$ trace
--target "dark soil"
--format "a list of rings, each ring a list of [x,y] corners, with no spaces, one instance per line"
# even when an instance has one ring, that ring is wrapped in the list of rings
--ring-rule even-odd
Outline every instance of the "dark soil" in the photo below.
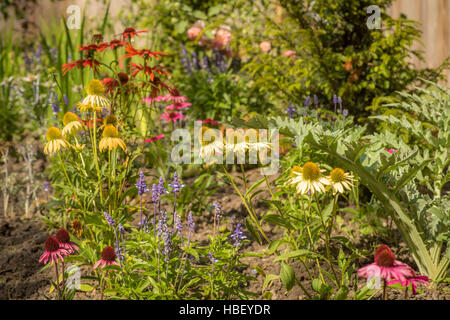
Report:
[[[41,222],[37,220],[21,220],[17,218],[8,220],[0,219],[0,299],[27,299],[37,292],[48,285],[52,274],[52,270],[48,269],[41,273],[40,271],[44,264],[39,264],[38,260],[43,252],[44,243],[48,235],[44,230]]]

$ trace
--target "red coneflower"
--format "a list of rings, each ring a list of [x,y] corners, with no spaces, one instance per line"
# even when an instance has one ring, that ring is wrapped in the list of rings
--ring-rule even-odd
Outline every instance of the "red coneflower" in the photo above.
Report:
[[[147,143],[151,143],[155,141],[163,139],[165,136],[164,134],[160,134],[160,135],[150,137],[149,139],[145,139],[144,142]]]
[[[96,71],[98,70],[98,66],[100,65],[100,62],[94,59],[80,59],[75,61],[69,62],[67,63],[62,66],[63,75],[64,75],[70,70],[76,67],[84,67],[88,66]]]
[[[123,38],[124,39],[132,38],[136,36],[138,36],[139,33],[145,33],[149,31],[147,30],[136,31],[134,28],[128,27],[129,28],[125,28],[124,32],[120,34]]]
[[[105,88],[106,93],[111,93],[113,92],[115,88],[119,86],[119,81],[116,79],[110,78],[106,78],[101,81]]]
[[[140,50],[136,49],[130,45],[127,45],[127,47],[125,49],[127,53],[123,58],[129,58],[137,55],[145,59],[154,57],[159,60],[159,56],[167,55],[166,53],[160,52],[154,52],[150,50],[146,49],[142,49]]]
[[[170,121],[176,122],[176,121],[181,119],[181,120],[185,118],[181,113],[173,112],[169,113],[165,113],[159,118],[161,119],[165,119],[167,123],[172,122]]]
[[[82,51],[95,52],[93,51],[101,52],[102,49],[103,51],[104,44],[90,44],[86,46],[79,46],[79,50],[80,52]]]
[[[162,69],[166,68],[160,65],[157,65],[153,67],[147,66],[145,66],[138,64],[131,63],[130,66],[134,69],[135,69],[132,74],[132,76],[136,76],[140,71],[144,70],[144,72],[145,74],[150,76],[150,80],[153,81],[154,79],[154,72],[158,73],[159,74],[168,74],[168,72]]]
[[[94,127],[93,124],[94,123],[93,120],[82,120],[86,126],[87,125],[89,128],[93,128]],[[96,122],[100,122],[101,124],[102,120],[103,119],[96,119]]]
[[[70,254],[74,253],[75,251],[79,250],[79,249],[78,245],[74,242],[70,241],[70,236],[66,229],[60,229],[56,234],[56,238],[59,242],[60,248],[66,249],[69,253]]]
[[[40,263],[48,264],[47,263],[50,258],[50,262],[52,265],[54,261],[56,264],[60,258],[61,261],[65,261],[64,260],[63,256],[68,255],[70,255],[69,254],[68,250],[60,247],[60,244],[56,237],[49,236],[46,240],[45,243],[45,247],[46,251],[42,254],[39,260]]]
[[[108,48],[113,49],[124,46],[127,44],[119,40],[115,39],[116,40],[112,40],[108,43],[109,42],[102,43],[98,45],[98,52],[101,52]]]
[[[154,79],[149,81],[150,82],[143,82],[142,85],[143,88],[149,85],[151,85],[151,97],[156,97],[162,89],[164,89],[169,90],[169,86],[165,83],[158,77],[154,77]]]
[[[114,249],[110,246],[108,246],[104,248],[101,255],[101,259],[95,263],[93,269],[95,269],[100,266],[101,266],[102,270],[105,266],[112,265],[118,265],[118,263],[114,260],[116,259],[116,255]]]
[[[392,280],[397,280],[402,283],[406,283],[407,279],[414,277],[414,272],[412,268],[406,264],[395,259],[395,257],[390,248],[386,245],[382,244],[376,250],[374,257],[374,263],[368,265],[358,270],[358,275],[364,277],[369,278],[375,276],[379,276],[387,281]]]

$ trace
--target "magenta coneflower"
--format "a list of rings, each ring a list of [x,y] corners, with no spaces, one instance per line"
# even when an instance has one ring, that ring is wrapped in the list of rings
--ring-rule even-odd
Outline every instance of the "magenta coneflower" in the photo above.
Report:
[[[169,105],[165,107],[168,110],[175,110],[173,109],[179,110],[185,108],[190,107],[192,104],[188,102],[184,102],[180,103],[176,103]]]
[[[166,112],[159,118],[161,119],[165,119],[167,123],[172,122],[170,121],[176,122],[176,121],[181,119],[181,120],[185,118],[181,113],[173,112],[170,113]]]
[[[160,135],[150,137],[149,139],[145,139],[144,142],[147,143],[151,143],[155,141],[163,139],[165,137],[164,134],[160,134]]]
[[[165,102],[172,101],[175,103],[181,103],[187,101],[187,97],[178,95],[166,94],[167,95],[163,95],[155,97],[156,98],[148,97],[144,98],[143,101],[149,104],[153,101],[158,102]]]
[[[378,276],[382,278],[386,281],[392,280],[396,280],[402,283],[406,283],[408,278],[414,277],[414,272],[412,268],[406,264],[396,260],[394,255],[391,250],[387,245],[381,244],[376,250],[374,258],[375,262],[364,267],[358,270],[358,275],[364,277],[369,278],[374,276]]]
[[[110,265],[118,265],[118,263],[114,260],[116,259],[116,255],[114,249],[110,246],[108,246],[104,248],[101,255],[101,259],[95,263],[93,269],[95,269],[100,266],[101,266],[102,270],[105,266]]]
[[[56,237],[59,242],[60,248],[66,249],[69,253],[70,254],[74,253],[75,251],[79,250],[79,249],[78,245],[74,242],[70,241],[70,237],[68,232],[64,229],[60,229],[56,234]]]
[[[217,125],[221,124],[217,121],[210,119],[212,118],[208,118],[205,120],[196,120],[199,122],[203,124],[209,124]]]
[[[416,295],[417,291],[417,286],[416,282],[425,283],[423,284],[429,285],[429,278],[426,276],[417,276],[415,275],[412,277],[407,278],[405,282],[403,283],[399,280],[393,280],[386,283],[387,286],[397,283],[401,283],[401,285],[407,288],[408,289],[412,284],[412,291],[413,295]]]
[[[398,150],[396,149],[392,149],[394,148],[388,149],[386,147],[385,151],[389,152],[391,154],[395,153],[393,152],[398,152]]]
[[[64,260],[63,256],[68,255],[69,255],[69,251],[65,248],[61,248],[60,245],[59,241],[54,237],[50,236],[46,239],[45,243],[45,247],[46,251],[42,254],[39,260],[40,263],[48,264],[47,263],[50,258],[50,262],[52,265],[54,261],[56,264],[60,258],[61,261],[65,261]]]

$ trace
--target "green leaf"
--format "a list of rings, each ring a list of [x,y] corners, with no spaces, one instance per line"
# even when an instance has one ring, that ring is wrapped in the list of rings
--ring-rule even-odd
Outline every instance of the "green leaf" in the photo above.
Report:
[[[218,5],[210,7],[208,11],[208,16],[213,16],[217,14],[221,11],[222,7],[222,5],[218,4]]]
[[[88,284],[84,283],[83,283],[81,284],[80,285],[80,291],[87,292],[93,291],[94,289],[94,287]]]
[[[269,214],[265,216],[261,219],[271,224],[280,226],[289,230],[294,228],[289,221],[285,218],[279,215],[275,214]]]
[[[288,291],[290,291],[294,285],[295,283],[295,274],[293,268],[289,265],[284,262],[281,263],[280,277],[282,282]]]
[[[246,226],[249,232],[253,237],[259,244],[262,244],[262,240],[259,233],[256,228],[253,221],[248,217],[246,219]]]
[[[268,274],[270,275],[267,275],[263,284],[262,290],[263,292],[266,288],[273,280],[281,278],[280,277],[280,276],[272,274]]]
[[[315,256],[315,253],[309,250],[305,249],[298,249],[300,250],[291,251],[278,257],[273,260],[275,262],[282,260],[294,259],[295,258],[306,256]]]
[[[264,177],[263,179],[261,179],[254,183],[248,190],[245,195],[245,196],[247,199],[249,195],[260,185],[265,181]]]

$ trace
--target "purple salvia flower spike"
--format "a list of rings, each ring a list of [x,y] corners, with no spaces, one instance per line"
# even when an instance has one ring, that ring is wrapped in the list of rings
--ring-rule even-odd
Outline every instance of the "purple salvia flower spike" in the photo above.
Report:
[[[111,216],[105,211],[104,214],[104,216],[107,221],[107,222],[110,226],[114,226],[115,224],[115,222]]]

